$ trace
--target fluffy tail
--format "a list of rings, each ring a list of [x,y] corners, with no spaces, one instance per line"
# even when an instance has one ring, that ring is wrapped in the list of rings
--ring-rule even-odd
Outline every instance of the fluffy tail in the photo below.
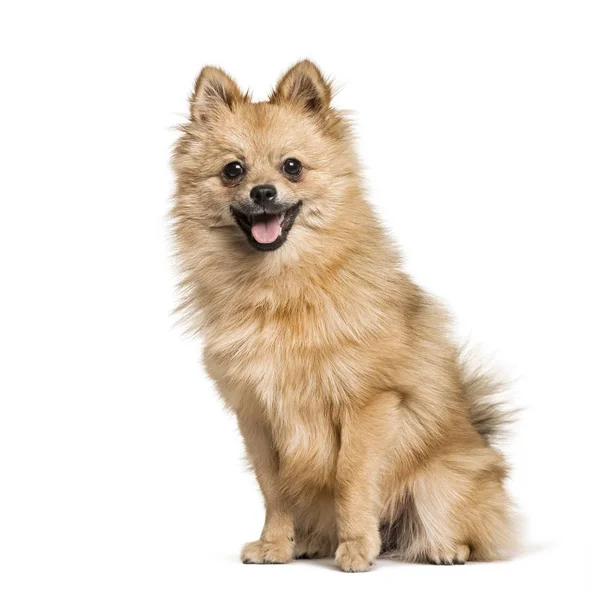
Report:
[[[465,398],[469,408],[470,419],[475,429],[490,443],[494,443],[504,438],[510,425],[515,421],[517,410],[509,407],[501,397],[507,389],[507,384],[492,372],[469,368],[463,360],[462,365],[462,385]]]

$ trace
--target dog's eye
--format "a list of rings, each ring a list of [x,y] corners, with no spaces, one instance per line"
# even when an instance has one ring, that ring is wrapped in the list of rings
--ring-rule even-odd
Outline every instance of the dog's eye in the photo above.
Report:
[[[284,173],[290,176],[297,176],[301,172],[302,168],[301,162],[294,158],[290,158],[286,160],[283,165],[282,169]]]
[[[228,179],[235,179],[239,177],[244,174],[245,170],[241,163],[237,161],[229,163],[224,167],[223,171],[223,175]]]

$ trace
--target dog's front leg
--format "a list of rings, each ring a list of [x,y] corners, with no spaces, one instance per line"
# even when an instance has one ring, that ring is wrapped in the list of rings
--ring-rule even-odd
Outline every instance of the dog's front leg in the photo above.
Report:
[[[247,414],[239,411],[237,415],[240,431],[243,437],[247,453],[254,470],[265,501],[265,523],[259,540],[246,544],[242,550],[241,557],[244,563],[263,564],[267,563],[272,564],[285,563],[292,560],[294,551],[294,531],[293,516],[280,491],[278,484],[279,459],[275,449],[269,427],[253,413]]]
[[[337,466],[336,485],[336,512],[339,543],[335,558],[338,565],[343,571],[356,572],[368,571],[380,551],[379,519],[381,502],[380,493],[380,477],[398,422],[397,411],[399,402],[395,393],[384,393],[376,396],[360,406],[348,409],[342,419],[340,437],[341,442]]]

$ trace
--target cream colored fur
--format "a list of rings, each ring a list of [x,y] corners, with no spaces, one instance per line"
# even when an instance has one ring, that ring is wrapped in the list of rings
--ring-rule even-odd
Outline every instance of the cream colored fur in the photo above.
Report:
[[[219,69],[206,67],[198,79],[191,103],[191,115],[173,155],[177,181],[176,201],[172,214],[181,272],[182,307],[191,329],[203,336],[205,365],[227,406],[234,412],[265,501],[266,516],[261,538],[244,546],[241,558],[248,563],[282,563],[297,557],[334,556],[344,571],[366,571],[381,551],[408,561],[447,563],[504,558],[513,548],[512,510],[504,485],[507,469],[502,454],[488,441],[502,418],[486,395],[492,391],[483,378],[467,378],[451,339],[447,314],[403,272],[397,251],[365,199],[347,118],[330,106],[331,87],[310,61],[298,63],[280,80],[269,102],[254,103]],[[274,184],[283,200],[304,203],[284,246],[272,252],[260,252],[251,247],[231,215],[230,205],[247,197],[252,186],[264,183]],[[222,178],[223,165],[240,159],[247,168],[242,182],[231,186]],[[304,164],[301,180],[289,182],[279,167],[290,156]]]

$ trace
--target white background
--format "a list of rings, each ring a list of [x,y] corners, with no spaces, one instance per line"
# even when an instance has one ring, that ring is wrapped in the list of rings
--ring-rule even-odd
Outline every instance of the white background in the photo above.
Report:
[[[597,365],[596,220],[598,148],[598,22],[595,2],[268,2],[256,1],[218,3],[3,2],[0,18],[0,306],[0,594],[1,598],[248,598],[391,597],[516,597],[554,593],[579,598],[588,593],[596,571],[596,371]],[[174,186],[168,157],[195,76],[204,64],[221,65],[262,100],[283,70],[304,56],[314,59],[341,87],[334,104],[353,111],[370,197],[402,248],[414,279],[445,300],[456,316],[456,335],[480,345],[514,379],[513,404],[526,408],[506,450],[514,468],[510,487],[527,522],[525,552],[513,562],[444,568],[380,561],[369,575],[344,575],[327,560],[280,566],[246,566],[237,561],[240,545],[259,536],[263,507],[252,477],[244,468],[239,435],[199,364],[200,341],[184,338],[171,314],[176,302],[166,215]]]

